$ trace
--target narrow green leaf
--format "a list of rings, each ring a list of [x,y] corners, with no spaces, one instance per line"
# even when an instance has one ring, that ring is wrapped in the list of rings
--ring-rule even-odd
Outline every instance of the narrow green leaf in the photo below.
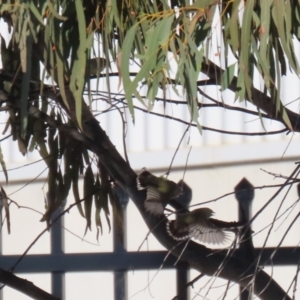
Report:
[[[72,178],[72,186],[73,194],[77,208],[81,216],[85,218],[85,216],[82,208],[82,204],[80,198],[78,183],[79,176],[78,175],[78,167],[77,169],[73,169],[73,173],[74,171]]]
[[[94,185],[94,177],[91,165],[89,165],[86,170],[85,174],[84,175],[84,207],[86,220],[87,224],[86,223],[85,235],[87,231],[89,228],[91,231],[91,216],[93,199]]]
[[[266,57],[263,58],[258,50],[256,41],[252,35],[251,39],[252,43],[252,48],[255,55],[256,56],[256,60],[254,59],[254,55],[252,56],[255,64],[255,66],[258,70],[263,78],[267,89],[269,89],[271,84],[274,84],[274,80],[270,77],[270,71],[269,62]]]
[[[298,75],[299,71],[299,66],[296,58],[294,54],[295,53],[292,40],[291,39],[290,32],[286,32],[286,28],[287,24],[286,19],[290,18],[290,16],[288,16],[287,17],[284,2],[286,1],[274,0],[274,6],[273,4],[272,14],[273,20],[276,26],[280,40],[280,42],[284,50],[285,54],[288,58],[289,63],[293,69]]]
[[[226,68],[222,74],[221,79],[221,91],[223,91],[227,89],[231,82],[234,76],[235,69],[236,65],[236,63],[233,64]]]
[[[42,26],[44,26],[44,23],[42,15],[41,15],[36,6],[34,2],[35,1],[27,1],[29,2],[28,6],[30,10],[31,10],[33,14]]]
[[[251,28],[252,24],[252,18],[253,14],[252,14],[255,1],[254,0],[251,0],[247,1],[245,6],[242,24],[241,35],[241,53],[239,65],[240,69],[240,72],[243,73],[243,78],[244,80],[240,82],[246,89],[250,102],[252,98],[251,88],[252,82],[252,81],[250,77],[249,76],[249,57],[251,41],[250,37],[252,32]],[[243,93],[238,96],[243,97]],[[240,78],[241,74],[239,74]],[[239,100],[243,100],[245,99],[241,99]]]
[[[2,152],[1,143],[0,146],[0,162],[3,172],[5,176],[6,182],[7,185],[8,183],[8,175],[6,165],[4,159],[4,157]]]
[[[284,122],[288,128],[292,131],[294,130],[288,115],[285,108],[282,104],[281,102],[280,113],[280,114]]]
[[[0,199],[3,205],[5,211],[5,215],[7,226],[8,234],[12,233],[11,232],[10,223],[10,214],[9,207],[8,198],[5,191],[1,185],[0,194]]]
[[[239,9],[241,0],[237,1],[234,1],[232,9],[232,13],[229,20],[228,19],[229,25],[230,38],[230,42],[232,49],[233,53],[235,54],[238,50],[240,46],[240,40],[239,21]]]
[[[160,51],[160,47],[168,48],[168,42],[170,38],[170,35],[172,35],[172,31],[171,29],[173,22],[174,18],[174,14],[170,14],[169,16],[158,19],[150,28],[146,34],[147,34],[146,39],[146,45],[145,45],[147,50],[145,55],[145,59],[151,59],[153,62],[153,57]]]
[[[101,202],[101,186],[99,178],[99,176],[98,175],[95,184],[95,193],[94,197],[95,203],[95,221],[97,228],[97,240],[99,240],[99,228],[102,236],[103,232],[103,231],[101,219],[100,215],[102,207]]]
[[[62,21],[66,21],[67,19],[67,18],[59,14],[54,6],[50,1],[51,0],[47,0],[47,5],[49,9],[55,18]],[[83,7],[82,8],[83,10]]]
[[[132,98],[132,91],[136,91],[137,83],[134,87],[134,83],[131,80],[129,73],[129,69],[131,53],[136,33],[139,27],[138,24],[134,24],[129,30],[126,35],[123,43],[122,50],[121,71],[125,93],[125,95],[130,113],[132,117],[132,118],[134,122],[134,110]]]
[[[21,51],[25,56],[24,57],[21,53],[21,61],[24,59],[26,62],[25,66],[26,66],[25,70],[23,70],[22,80],[21,93],[21,136],[24,140],[26,133],[28,121],[28,99],[30,86],[32,63],[31,65],[32,49],[32,44],[33,42],[31,34],[27,36],[27,32],[26,31],[26,36],[24,42],[27,45],[23,47],[27,48],[26,49],[25,54]]]
[[[85,74],[87,58],[88,58],[88,53],[87,49],[90,49],[93,39],[93,32],[90,32],[87,36],[86,29],[86,22],[84,13],[84,9],[82,5],[82,0],[75,0],[75,4],[78,21],[79,39],[80,43],[77,51],[77,55],[72,68],[70,80],[70,90],[72,91],[75,101],[75,107],[76,119],[80,128],[82,128],[82,101],[83,101],[82,97],[83,91],[85,84],[86,78],[82,75]]]
[[[195,122],[198,130],[201,135],[202,135],[202,129],[201,125],[198,120],[199,115],[198,110],[198,104],[196,99],[191,100],[193,101],[189,101],[188,105],[191,117],[193,122]]]

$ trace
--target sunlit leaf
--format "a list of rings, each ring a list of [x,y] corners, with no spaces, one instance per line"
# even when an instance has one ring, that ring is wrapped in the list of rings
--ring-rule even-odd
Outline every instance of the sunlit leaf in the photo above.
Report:
[[[82,100],[83,102],[82,96],[86,78],[82,75],[85,74],[86,67],[86,63],[88,56],[88,50],[91,47],[93,39],[93,32],[89,32],[87,35],[86,28],[86,22],[84,13],[84,9],[82,5],[82,0],[75,0],[75,4],[78,21],[79,40],[80,42],[79,47],[77,50],[77,56],[74,62],[73,67],[71,71],[70,84],[70,90],[72,91],[75,101],[75,105],[76,119],[80,128],[82,128]]]
[[[250,101],[252,100],[252,96],[251,89],[252,85],[251,81],[249,77],[249,58],[251,39],[252,14],[253,9],[255,1],[253,0],[248,0],[245,6],[243,17],[241,33],[241,55],[239,65],[240,70],[239,77],[242,75],[243,80],[244,81],[240,80],[240,84],[245,87],[242,88],[239,94],[240,100],[244,100],[244,96],[242,93],[242,91],[246,90]]]
[[[121,70],[123,82],[123,85],[125,89],[125,93],[128,106],[131,115],[134,121],[134,111],[132,97],[132,93],[136,90],[137,86],[135,86],[130,78],[129,72],[129,68],[131,55],[132,48],[138,27],[138,24],[134,24],[127,33],[123,43],[122,49]]]
[[[221,77],[221,89],[222,91],[227,89],[231,82],[234,76],[235,69],[236,67],[236,63],[230,65],[223,73]]]

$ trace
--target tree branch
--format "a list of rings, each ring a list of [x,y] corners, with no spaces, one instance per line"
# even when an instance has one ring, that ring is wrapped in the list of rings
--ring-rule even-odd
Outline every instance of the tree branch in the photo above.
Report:
[[[280,122],[288,128],[285,123],[280,114],[277,110],[275,101],[270,97],[266,94],[253,87],[251,89],[252,97],[252,101],[246,97],[246,100],[255,105],[259,109],[263,111],[272,119]],[[221,77],[224,71],[222,68],[210,61],[207,63],[203,61],[201,71],[208,76],[210,80],[210,82],[214,82],[215,85],[221,85]],[[294,131],[300,132],[300,115],[292,111],[287,108],[285,108],[286,111],[292,125]],[[239,88],[237,84],[237,77],[235,76],[229,85],[228,89],[235,93]]]
[[[247,288],[251,281],[255,280],[255,294],[262,299],[290,299],[277,283],[268,275],[260,269],[256,270],[255,266],[248,262],[236,258],[230,257],[226,258],[226,254],[216,253],[209,249],[199,244],[192,242],[188,244],[183,253],[184,245],[180,245],[167,234],[166,227],[167,218],[163,217],[159,219],[148,214],[144,209],[145,192],[138,191],[136,187],[136,175],[130,167],[124,161],[99,125],[94,120],[87,123],[85,121],[84,132],[88,133],[89,138],[93,136],[90,146],[98,156],[101,161],[113,178],[115,178],[122,187],[128,194],[139,210],[149,229],[155,228],[152,232],[161,244],[172,252],[177,257],[181,256],[181,260],[187,262],[189,266],[205,274],[212,276],[217,275],[228,280],[239,283],[242,287]],[[253,279],[253,274],[257,275]]]
[[[248,288],[254,280],[254,293],[263,300],[273,299],[274,300],[291,299],[279,285],[268,275],[254,264],[234,257],[227,257],[226,253],[218,253],[201,245],[191,241],[187,246],[180,244],[167,234],[166,226],[167,218],[164,216],[160,218],[155,217],[147,213],[144,208],[144,203],[146,196],[146,191],[137,191],[136,180],[136,174],[131,168],[129,164],[123,159],[90,111],[86,104],[82,99],[82,134],[86,137],[80,140],[92,151],[97,155],[99,159],[110,175],[117,183],[127,193],[138,209],[145,222],[158,241],[175,256],[179,257],[191,267],[207,275],[221,277],[239,284],[244,288]],[[67,87],[65,91],[70,108],[67,112],[73,122],[74,130],[77,130],[76,126],[77,122],[75,111],[75,99]],[[40,60],[43,61],[43,42],[40,40],[37,51]],[[56,103],[64,108],[61,96],[57,94]]]
[[[268,275],[262,270],[253,264],[234,257],[228,257],[223,253],[218,253],[201,245],[191,241],[187,247],[180,244],[169,236],[166,230],[166,217],[158,218],[154,217],[146,212],[144,208],[145,195],[145,191],[138,191],[136,185],[136,174],[125,161],[118,152],[89,110],[86,104],[83,102],[83,130],[85,137],[84,139],[80,136],[81,141],[98,156],[101,162],[112,177],[128,194],[139,210],[145,222],[156,238],[164,247],[172,252],[175,256],[179,257],[191,267],[209,276],[217,276],[237,283],[247,289],[253,280],[255,283],[254,290],[256,295],[263,300],[274,299],[290,299],[282,288]],[[66,93],[69,98],[69,103],[75,102],[71,93]],[[62,102],[58,98],[57,103]],[[76,138],[77,134],[72,136]]]
[[[41,300],[59,300],[59,298],[55,297],[34,285],[33,283],[24,279],[18,277],[11,273],[0,268],[0,282],[34,299]]]

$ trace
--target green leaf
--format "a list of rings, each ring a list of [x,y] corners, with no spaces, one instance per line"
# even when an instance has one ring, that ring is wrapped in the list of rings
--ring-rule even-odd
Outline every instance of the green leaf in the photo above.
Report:
[[[281,102],[280,109],[280,114],[284,122],[288,128],[292,131],[293,131],[293,128],[290,120],[285,108],[282,104]]]
[[[23,75],[22,77],[21,94],[21,103],[20,107],[21,113],[21,135],[22,139],[25,139],[28,121],[28,99],[30,86],[31,74],[31,69],[32,47],[33,40],[28,27],[28,20],[26,12],[22,14],[25,20],[20,22],[23,24],[21,28],[21,38],[19,46],[20,50],[20,56]]]
[[[33,14],[42,26],[44,26],[44,23],[42,15],[41,15],[36,6],[34,2],[35,1],[27,1],[29,2],[28,5],[29,9],[31,10]]]
[[[222,74],[221,79],[221,91],[223,91],[227,89],[231,82],[234,76],[235,69],[236,65],[236,63],[233,64],[226,68]]]
[[[66,21],[67,19],[67,18],[59,14],[54,6],[50,1],[51,0],[47,0],[47,5],[49,9],[55,18],[62,21]],[[82,10],[83,12],[83,8],[81,4]]]
[[[89,228],[91,231],[91,215],[93,199],[94,187],[94,177],[91,165],[89,165],[86,170],[85,174],[84,175],[84,207],[86,220],[87,224],[86,223],[85,235],[87,231]]]
[[[288,58],[289,63],[294,70],[298,75],[299,71],[299,66],[296,58],[294,54],[295,53],[293,45],[293,42],[291,38],[290,32],[286,31],[287,24],[290,22],[285,21],[291,16],[287,16],[284,1],[274,0],[274,6],[273,4],[272,14],[273,20],[276,26],[280,40],[280,42],[284,50],[285,54]]]
[[[75,0],[75,4],[78,21],[79,40],[80,42],[79,47],[77,51],[77,55],[72,68],[70,80],[70,90],[72,91],[75,101],[75,108],[76,118],[78,125],[82,130],[82,101],[83,101],[82,97],[83,91],[85,84],[86,79],[84,75],[86,70],[86,64],[88,56],[88,52],[87,50],[91,48],[93,40],[93,32],[86,34],[86,22],[84,13],[84,9],[82,5],[82,0]]]
[[[193,101],[189,101],[189,109],[191,117],[193,122],[195,122],[198,130],[201,135],[202,135],[202,129],[201,125],[198,120],[199,115],[198,110],[198,104],[196,99],[191,100]]]
[[[199,8],[203,8],[207,6],[215,4],[216,1],[214,0],[197,0],[189,6],[186,7],[189,8],[195,8],[193,7]]]
[[[95,185],[95,203],[96,209],[95,214],[95,218],[97,229],[97,241],[99,238],[100,231],[102,235],[103,231],[101,219],[100,214],[103,209],[109,229],[109,231],[111,230],[111,226],[109,217],[110,211],[109,213],[108,198],[108,194],[100,183],[99,176],[98,174]]]
[[[82,207],[79,191],[78,182],[78,167],[77,169],[73,169],[73,173],[74,171],[72,178],[72,186],[73,194],[77,208],[81,216],[85,218],[85,216]]]
[[[238,50],[240,46],[240,40],[239,21],[239,12],[240,2],[242,1],[234,1],[232,10],[233,10],[229,20],[228,19],[229,25],[230,38],[230,42],[232,49],[233,53],[235,54]],[[226,40],[225,38],[225,42],[226,44]]]
[[[45,160],[45,162],[49,168],[49,154],[47,149],[45,140],[46,134],[44,122],[39,119],[36,119],[33,126],[33,139],[38,146],[39,148],[39,153],[41,157]]]
[[[2,203],[5,210],[5,215],[7,226],[8,234],[12,233],[11,232],[10,225],[10,214],[9,207],[8,198],[5,191],[1,185],[0,194],[0,199]]]
[[[57,78],[61,96],[64,103],[67,108],[70,109],[69,104],[67,100],[66,92],[65,87],[65,60],[63,60],[63,58],[61,54],[63,49],[62,40],[62,36],[60,33],[59,35],[57,47],[57,51],[56,49],[55,54],[57,73]]]
[[[125,95],[130,113],[132,117],[132,118],[134,122],[134,109],[133,105],[132,96],[133,91],[136,91],[136,86],[134,86],[129,74],[129,70],[130,60],[132,48],[136,34],[137,31],[139,27],[138,24],[134,24],[129,30],[126,35],[123,43],[122,50],[121,71],[125,93]]]
[[[6,181],[6,185],[8,182],[8,175],[5,162],[4,159],[4,157],[2,152],[1,143],[0,146],[0,162],[3,172],[5,176]]]
[[[103,233],[103,231],[101,219],[100,215],[102,207],[101,202],[101,186],[99,178],[99,176],[98,175],[95,184],[95,196],[94,194],[95,206],[96,210],[95,211],[95,221],[97,228],[97,240],[99,240],[99,227],[102,235]]]
[[[252,13],[255,1],[253,0],[248,0],[245,6],[242,24],[241,35],[241,53],[239,65],[240,71],[239,77],[244,79],[240,80],[240,84],[245,87],[248,95],[249,100],[252,101],[252,95],[251,90],[252,82],[249,76],[249,57],[251,41],[250,36],[251,38]],[[239,94],[240,100],[244,100],[244,95],[241,93]],[[244,88],[241,87],[243,92]]]

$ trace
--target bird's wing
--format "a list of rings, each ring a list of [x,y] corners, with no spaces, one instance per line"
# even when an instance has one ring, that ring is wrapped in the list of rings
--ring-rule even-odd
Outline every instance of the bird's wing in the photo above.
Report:
[[[151,213],[155,215],[162,215],[164,211],[164,203],[161,201],[159,192],[158,192],[156,188],[149,186],[147,189],[147,197],[145,201],[145,209],[150,213]]]
[[[176,220],[172,220],[167,222],[166,227],[168,234],[173,238],[178,241],[185,240],[191,237],[190,233],[189,228],[188,226],[184,226],[180,227],[176,226]]]
[[[137,188],[138,190],[142,190],[146,188],[147,188],[147,186],[144,181],[144,177],[147,178],[149,176],[150,172],[148,172],[146,168],[143,168],[138,174],[136,181],[137,181]]]
[[[230,240],[230,234],[216,227],[212,224],[206,223],[208,224],[202,225],[198,224],[190,226],[190,233],[192,237],[198,240],[203,243],[214,244],[222,244]]]

